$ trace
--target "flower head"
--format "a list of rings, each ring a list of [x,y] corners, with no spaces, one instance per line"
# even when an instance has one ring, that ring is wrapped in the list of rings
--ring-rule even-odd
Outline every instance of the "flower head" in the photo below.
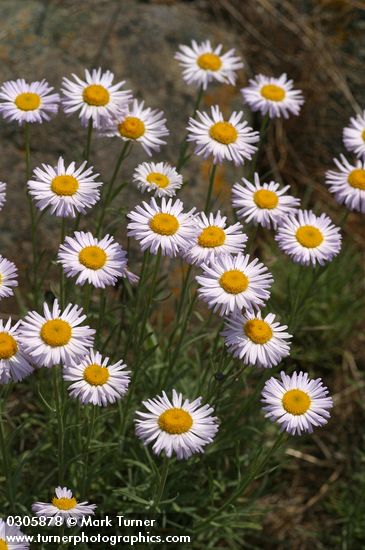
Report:
[[[174,167],[164,162],[154,163],[142,162],[135,170],[133,176],[133,181],[141,191],[153,192],[155,197],[162,197],[166,196],[171,197],[175,195],[177,191],[183,186],[183,177],[178,173]]]
[[[252,111],[260,111],[262,115],[268,114],[270,118],[276,118],[281,117],[288,118],[290,114],[299,115],[300,109],[304,102],[304,99],[301,90],[293,90],[293,81],[287,79],[287,75],[283,74],[278,78],[265,76],[260,74],[253,79],[249,79],[249,85],[241,90],[244,103],[249,105]]]
[[[187,399],[183,400],[183,395],[173,390],[171,402],[164,391],[161,396],[142,402],[148,412],[137,412],[136,425],[136,434],[146,445],[154,441],[153,448],[154,453],[158,455],[163,451],[169,459],[175,453],[178,459],[186,459],[196,453],[201,453],[206,445],[212,442],[218,430],[218,422],[216,417],[211,416],[213,409],[209,404],[201,406],[201,397],[191,402]]]
[[[20,333],[20,322],[17,322],[13,327],[11,324],[12,322],[10,318],[5,322],[0,318],[0,383],[7,383],[11,381],[17,382],[22,380],[33,372],[29,357],[24,351],[19,339]]]
[[[29,549],[29,543],[22,539],[26,537],[25,536],[16,525],[9,525],[6,520],[0,519],[0,550],[25,550]]]
[[[354,152],[357,156],[365,161],[365,110],[360,114],[351,118],[349,126],[344,128],[343,133],[343,141],[345,146],[348,151]]]
[[[42,516],[49,517],[57,517],[61,516],[65,521],[68,518],[81,518],[89,515],[93,515],[96,508],[96,504],[90,504],[87,502],[78,502],[73,495],[72,491],[65,487],[60,487],[60,486],[55,489],[55,495],[52,499],[51,503],[37,502],[32,505],[32,510],[38,517]]]
[[[179,45],[179,51],[175,54],[175,58],[179,61],[183,69],[183,78],[189,84],[194,84],[198,86],[202,86],[204,90],[207,89],[208,85],[211,81],[217,81],[221,83],[226,83],[234,85],[236,80],[236,71],[244,67],[240,57],[235,56],[235,51],[233,48],[222,55],[222,45],[213,48],[209,40],[203,42],[199,44],[194,40],[192,40],[191,46],[183,45]]]
[[[336,165],[339,170],[333,170],[327,171],[325,183],[329,186],[329,191],[333,193],[338,203],[343,204],[351,210],[355,210],[365,214],[365,161],[358,160],[355,164],[352,164],[341,154],[341,161],[334,159]]]
[[[331,397],[327,397],[328,393],[328,389],[324,386],[320,378],[311,380],[307,373],[299,372],[295,372],[290,376],[282,372],[280,373],[281,381],[273,377],[266,382],[262,393],[265,415],[273,421],[277,421],[282,427],[282,431],[286,431],[292,435],[298,434],[299,436],[303,432],[313,432],[313,427],[322,426],[326,424],[330,415],[329,410],[333,405]]]
[[[0,211],[1,211],[6,201],[6,183],[2,182],[0,182]]]
[[[9,297],[14,294],[13,287],[18,287],[17,274],[17,269],[14,263],[4,258],[0,254],[0,299],[5,297]]]
[[[16,79],[18,80],[5,82],[0,88],[0,112],[4,119],[15,121],[20,125],[27,123],[39,123],[50,120],[51,116],[55,115],[58,111],[59,93],[50,93],[54,90],[45,80],[28,83],[23,79]]]

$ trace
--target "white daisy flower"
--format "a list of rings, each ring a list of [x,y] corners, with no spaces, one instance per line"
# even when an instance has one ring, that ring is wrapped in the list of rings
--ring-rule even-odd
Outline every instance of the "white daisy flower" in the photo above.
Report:
[[[267,301],[270,295],[269,289],[273,281],[273,279],[266,266],[259,262],[256,258],[251,261],[249,255],[238,254],[237,256],[223,255],[216,257],[214,264],[209,265],[205,264],[202,265],[203,275],[195,277],[200,287],[198,291],[200,298],[207,303],[209,308],[221,315],[225,315],[231,312],[239,311],[243,308],[249,309],[261,306]]]
[[[260,74],[249,80],[249,85],[241,90],[244,103],[249,105],[252,111],[260,111],[262,115],[268,114],[270,118],[276,118],[281,117],[288,118],[290,114],[299,115],[300,109],[304,102],[304,98],[301,90],[293,90],[293,81],[288,79],[285,73],[278,78],[265,76]]]
[[[86,127],[91,118],[94,128],[100,128],[105,120],[112,116],[117,114],[121,109],[125,107],[132,98],[130,90],[121,90],[126,81],[113,84],[114,74],[108,70],[104,72],[99,68],[91,71],[85,70],[85,80],[80,79],[77,75],[72,74],[73,80],[64,77],[62,83],[63,86],[61,90],[64,96],[61,100],[65,113],[70,114],[80,110],[79,115],[83,126]]]
[[[175,55],[175,57],[183,68],[183,79],[189,84],[194,84],[198,86],[202,86],[205,91],[210,82],[215,80],[221,83],[225,83],[234,85],[236,81],[236,71],[244,67],[240,57],[234,56],[236,50],[232,49],[221,55],[222,48],[222,44],[213,49],[209,40],[203,42],[199,44],[194,40],[192,40],[191,47],[186,45],[179,45],[179,51]]]
[[[87,502],[78,502],[75,497],[73,497],[72,491],[65,487],[60,487],[60,486],[55,489],[55,495],[52,499],[51,503],[37,502],[32,505],[32,510],[35,515],[39,517],[43,516],[48,517],[60,517],[66,520],[69,518],[81,518],[90,515],[94,515],[97,506],[94,504],[90,504]]]
[[[197,111],[198,120],[191,118],[189,120],[187,141],[195,142],[195,153],[206,158],[212,155],[214,164],[219,164],[226,160],[232,161],[236,165],[242,165],[246,159],[250,160],[258,148],[251,144],[259,142],[259,133],[253,130],[248,126],[246,121],[241,122],[244,112],[233,112],[226,122],[218,106],[211,106],[211,115]]]
[[[39,123],[50,120],[51,116],[56,114],[58,110],[58,105],[60,98],[58,93],[51,93],[53,89],[46,80],[36,81],[29,84],[23,79],[16,79],[18,80],[5,82],[0,88],[0,112],[3,117],[11,121],[15,121],[20,125],[27,123]]]
[[[93,405],[104,406],[115,402],[123,397],[127,391],[130,380],[130,371],[125,371],[126,365],[121,360],[114,364],[108,365],[109,361],[109,357],[102,358],[102,355],[98,352],[91,350],[89,354],[83,358],[81,362],[72,362],[72,364],[65,366],[63,370],[63,378],[67,381],[73,382],[68,389],[72,398],[78,399],[84,404],[92,403]]]
[[[29,544],[26,540],[22,540],[22,538],[26,539],[26,535],[23,534],[17,526],[13,525],[8,525],[7,520],[0,519],[0,550],[26,550],[29,548]],[[19,536],[19,539],[15,538]]]
[[[175,195],[178,189],[182,187],[183,183],[183,179],[182,175],[178,173],[174,167],[164,162],[154,163],[142,162],[135,170],[133,176],[133,181],[142,192],[154,192],[154,197],[160,197],[167,196],[171,197]]]
[[[108,137],[119,137],[124,141],[139,142],[148,155],[151,156],[153,151],[159,152],[161,145],[167,144],[162,138],[170,133],[165,124],[166,120],[162,111],[154,110],[150,108],[144,108],[144,102],[139,103],[135,98],[131,105],[118,115],[109,119],[100,134]]]
[[[86,318],[81,307],[69,303],[62,313],[57,300],[56,299],[50,309],[46,301],[43,306],[44,312],[43,316],[35,311],[29,312],[21,322],[20,331],[20,341],[26,353],[30,355],[33,360],[38,366],[51,367],[58,364],[67,364],[82,359],[87,353],[93,344],[95,330],[87,326],[79,326]]]
[[[365,160],[365,109],[362,114],[359,114],[355,117],[351,117],[349,126],[344,128],[343,133],[343,141],[345,146],[347,150],[355,153],[359,157]]]
[[[184,204],[177,198],[173,203],[172,199],[167,200],[163,197],[160,206],[156,201],[153,197],[149,204],[145,202],[138,206],[126,216],[131,220],[128,224],[128,236],[133,237],[139,241],[142,250],[150,249],[151,253],[156,255],[160,248],[163,255],[174,256],[185,251],[190,245],[192,239],[196,232],[194,216],[194,208],[185,214],[183,211]]]
[[[196,453],[202,453],[205,446],[212,442],[218,430],[218,418],[211,416],[214,409],[208,404],[201,406],[201,396],[191,402],[187,399],[183,400],[183,395],[173,390],[171,402],[165,393],[143,402],[148,412],[136,412],[136,434],[146,445],[154,441],[152,449],[158,456],[162,451],[170,459],[174,453],[180,459],[186,459]]]
[[[18,287],[17,274],[17,269],[14,263],[8,260],[0,255],[0,299],[6,297],[12,296],[14,293],[12,287]]]
[[[242,360],[244,364],[254,366],[268,368],[274,367],[280,363],[282,359],[288,356],[290,351],[290,343],[286,341],[291,339],[293,336],[286,332],[287,326],[279,323],[275,321],[275,315],[270,313],[263,319],[260,311],[255,312],[251,311],[247,311],[244,315],[240,312],[235,312],[225,320],[225,328],[221,334],[225,339],[225,343],[232,355]]]
[[[6,201],[6,183],[2,182],[0,182],[0,209],[1,211]]]
[[[203,263],[209,263],[215,260],[216,257],[222,254],[236,254],[243,251],[248,237],[243,233],[241,224],[237,223],[227,227],[227,218],[218,211],[215,215],[211,213],[207,216],[203,211],[195,217],[197,232],[190,246],[186,251],[185,260],[190,263],[200,265]]]
[[[117,283],[118,277],[134,277],[127,271],[127,254],[117,242],[115,242],[112,236],[107,235],[100,240],[93,236],[91,232],[74,232],[74,237],[66,236],[64,244],[60,245],[58,256],[58,261],[62,266],[67,276],[72,277],[77,276],[76,284],[83,285],[87,282],[97,288],[104,288],[107,286],[113,286]]]
[[[9,381],[13,381],[17,382],[22,380],[33,372],[33,369],[30,363],[29,357],[25,354],[19,341],[20,331],[20,321],[16,323],[12,328],[11,323],[11,317],[5,322],[0,318],[0,383],[8,383]]]
[[[254,184],[245,178],[240,179],[244,185],[235,182],[232,191],[232,202],[233,208],[237,209],[237,216],[243,219],[247,223],[253,222],[256,225],[260,225],[267,228],[272,228],[276,229],[279,222],[289,214],[294,213],[300,204],[300,200],[291,196],[286,193],[291,186],[286,186],[280,189],[280,184],[273,181],[261,184],[258,173],[254,173]]]
[[[272,377],[265,384],[262,394],[264,406],[263,408],[266,412],[265,416],[282,425],[281,430],[286,431],[292,435],[298,434],[299,436],[303,432],[313,433],[313,427],[322,426],[326,424],[330,416],[329,409],[333,407],[332,397],[327,397],[328,389],[324,386],[320,378],[313,380],[309,379],[308,373],[299,372],[295,372],[290,376],[281,371],[281,380]]]
[[[28,187],[30,195],[34,198],[37,207],[42,210],[50,206],[50,213],[60,217],[70,217],[74,218],[78,213],[85,214],[87,209],[91,208],[100,198],[99,188],[103,183],[99,181],[95,181],[99,174],[93,174],[93,166],[86,168],[86,160],[76,169],[75,162],[71,162],[66,169],[63,157],[59,157],[57,166],[53,167],[50,165],[42,164],[42,168],[39,167],[34,170],[32,179],[28,181]]]
[[[279,227],[275,238],[280,248],[291,257],[294,262],[304,265],[316,265],[316,263],[323,265],[325,262],[330,261],[338,254],[341,248],[341,239],[340,229],[335,226],[329,217],[324,214],[316,217],[312,211],[306,211],[298,210],[296,214],[288,216]]]
[[[329,191],[334,194],[336,201],[344,205],[351,210],[355,210],[365,214],[365,161],[358,160],[355,164],[352,164],[341,154],[341,161],[334,159],[336,165],[339,170],[330,170],[326,172],[326,183],[329,187]]]

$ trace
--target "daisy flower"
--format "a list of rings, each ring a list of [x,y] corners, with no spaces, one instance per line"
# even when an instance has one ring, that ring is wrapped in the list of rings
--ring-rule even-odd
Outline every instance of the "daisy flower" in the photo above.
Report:
[[[190,246],[187,250],[185,258],[189,263],[195,264],[210,263],[218,256],[222,254],[236,254],[243,251],[248,237],[243,233],[241,224],[237,223],[227,227],[227,218],[218,211],[216,215],[211,213],[207,216],[203,211],[195,217],[197,232]]]
[[[20,341],[26,353],[30,355],[33,360],[38,366],[51,367],[58,364],[67,364],[82,359],[87,353],[93,344],[95,330],[87,326],[79,326],[86,318],[81,307],[69,303],[62,313],[57,300],[55,300],[51,309],[45,301],[43,308],[44,312],[43,316],[35,311],[29,312],[21,322],[20,331]]]
[[[29,84],[23,79],[16,79],[18,80],[5,82],[0,88],[0,112],[4,119],[15,121],[20,125],[27,123],[39,123],[50,120],[51,116],[56,114],[58,110],[58,105],[60,97],[58,93],[51,93],[53,89],[46,80],[36,81]]]
[[[27,550],[29,547],[29,543],[22,539],[22,538],[26,539],[26,535],[23,534],[17,526],[13,525],[8,525],[7,520],[0,519],[0,550]],[[16,537],[20,537],[17,541]],[[16,541],[15,543],[14,538]]]
[[[341,248],[341,237],[340,230],[334,225],[329,217],[324,214],[316,217],[312,211],[306,211],[298,210],[296,214],[288,216],[279,227],[275,238],[280,248],[291,257],[294,262],[304,265],[316,265],[316,263],[323,265],[325,262],[330,261],[338,254]]]
[[[175,256],[179,253],[183,253],[190,246],[191,240],[196,232],[193,213],[195,208],[186,213],[183,212],[183,203],[177,198],[173,203],[172,199],[167,200],[163,197],[160,206],[153,197],[149,204],[145,202],[138,206],[126,216],[131,220],[128,224],[128,236],[133,237],[139,241],[142,250],[150,249],[151,253],[156,255],[160,248],[163,255]]]
[[[121,108],[125,107],[132,98],[130,90],[121,90],[126,81],[113,84],[114,74],[108,70],[104,72],[99,68],[91,71],[85,70],[85,79],[83,80],[76,75],[72,74],[73,80],[64,77],[62,83],[62,88],[63,96],[61,100],[65,113],[70,114],[80,110],[79,114],[83,127],[87,126],[91,118],[94,128],[100,128],[105,120],[119,112]]]
[[[247,223],[253,222],[256,225],[262,225],[263,227],[276,229],[279,222],[289,214],[294,213],[300,203],[299,199],[293,197],[286,193],[291,186],[286,186],[280,189],[280,184],[273,181],[266,183],[260,183],[259,175],[255,172],[254,177],[254,184],[245,178],[242,178],[243,186],[238,183],[234,184],[232,191],[232,207],[237,209],[237,216],[243,219]]]
[[[250,261],[249,255],[244,255],[240,253],[236,256],[227,255],[223,255],[216,257],[214,263],[209,265],[205,264],[202,265],[203,275],[195,277],[200,287],[198,291],[200,298],[207,303],[209,308],[213,308],[213,311],[223,315],[245,308],[249,309],[253,307],[262,306],[270,295],[269,289],[273,281],[273,279],[267,268],[257,259]]]
[[[11,323],[12,323],[11,318],[5,322],[0,318],[0,383],[6,383],[10,381],[14,381],[17,382],[22,380],[33,372],[33,369],[30,363],[29,357],[23,352],[22,347],[19,341],[20,331],[20,321],[16,323],[12,328]]]
[[[4,258],[0,254],[0,299],[6,297],[12,296],[14,293],[12,287],[18,287],[17,274],[17,269],[14,263]]]
[[[196,453],[202,453],[205,446],[212,442],[218,430],[218,418],[211,416],[214,409],[208,404],[202,406],[200,397],[191,402],[187,399],[183,400],[183,395],[173,390],[171,402],[164,391],[161,396],[142,402],[148,412],[137,412],[136,427],[136,434],[146,445],[154,441],[152,449],[158,456],[162,451],[170,459],[174,453],[180,459],[186,459]]]
[[[32,505],[32,510],[38,518],[42,516],[49,517],[62,517],[65,521],[68,518],[81,518],[89,515],[93,515],[96,508],[96,504],[90,504],[87,502],[81,502],[79,503],[73,495],[72,491],[63,486],[63,488],[59,486],[55,490],[55,495],[52,499],[51,503],[37,502]]]
[[[347,150],[355,153],[359,157],[365,160],[365,110],[363,113],[351,118],[349,126],[344,128],[343,133],[343,141],[345,146]]]
[[[355,210],[365,214],[365,161],[358,160],[355,164],[349,163],[345,157],[341,154],[341,161],[334,159],[336,165],[339,170],[330,170],[326,172],[326,183],[329,187],[329,191],[334,194],[336,201],[344,205],[351,210]]]
[[[285,73],[278,78],[265,76],[259,73],[254,79],[249,79],[249,85],[241,90],[244,103],[249,105],[252,111],[260,111],[262,115],[268,114],[270,118],[276,118],[281,117],[288,118],[290,114],[299,115],[300,109],[304,102],[304,98],[302,94],[301,90],[293,90],[293,81],[288,79]]]
[[[6,201],[6,183],[2,182],[0,182],[0,210],[2,210],[2,208],[4,205]]]
[[[246,121],[241,122],[244,112],[233,112],[226,122],[218,106],[211,106],[211,115],[197,111],[198,120],[191,118],[189,120],[187,141],[195,142],[195,153],[206,158],[212,155],[214,164],[219,164],[226,160],[232,161],[236,165],[242,165],[246,159],[250,160],[258,148],[251,144],[259,142],[259,133],[253,130],[248,126]]]
[[[78,399],[84,404],[92,403],[93,405],[104,406],[115,402],[123,397],[127,391],[130,380],[130,371],[125,370],[126,366],[121,359],[116,364],[108,365],[109,361],[109,357],[102,358],[102,355],[98,352],[91,350],[89,354],[83,358],[81,362],[72,362],[72,364],[65,366],[63,370],[63,378],[67,381],[73,382],[68,389],[72,398]]]
[[[213,49],[209,40],[203,42],[199,44],[194,40],[192,40],[191,47],[186,45],[179,45],[179,51],[175,54],[175,58],[179,61],[183,69],[183,79],[189,84],[194,84],[198,86],[202,86],[205,91],[210,82],[215,80],[221,83],[225,83],[234,85],[236,81],[236,71],[244,67],[240,57],[234,56],[236,50],[232,49],[223,54],[221,53],[222,49],[222,44]]]
[[[242,360],[244,364],[259,367],[270,368],[279,364],[283,358],[289,355],[290,347],[290,343],[286,341],[293,337],[286,332],[287,326],[275,322],[275,315],[270,313],[263,320],[260,312],[247,311],[245,314],[238,312],[233,313],[225,322],[225,329],[221,334],[225,339],[225,343],[232,355]]]
[[[72,277],[77,276],[76,284],[83,285],[87,282],[98,288],[104,288],[107,286],[114,286],[117,282],[118,277],[127,277],[133,280],[133,276],[127,269],[127,254],[117,242],[115,242],[112,236],[107,235],[100,240],[93,236],[91,232],[74,232],[74,237],[66,236],[64,244],[60,245],[58,256],[58,261],[62,266],[67,276]]]
[[[183,183],[183,179],[182,175],[178,173],[174,167],[164,162],[154,163],[142,162],[135,170],[133,176],[133,181],[141,191],[154,192],[154,197],[160,197],[167,196],[171,197],[175,195],[178,189],[182,187]]]
[[[327,397],[328,389],[324,386],[320,378],[313,380],[309,379],[308,373],[299,372],[295,372],[290,376],[281,371],[281,380],[272,377],[265,384],[262,394],[264,406],[263,408],[266,412],[265,416],[282,425],[281,430],[285,430],[292,435],[298,434],[299,436],[303,432],[313,433],[313,427],[322,426],[326,424],[330,416],[329,411],[333,406],[332,397]]]
[[[160,138],[169,134],[169,132],[165,124],[166,120],[162,111],[154,110],[150,108],[144,108],[144,102],[139,103],[134,99],[132,105],[127,108],[121,113],[108,120],[105,127],[100,134],[109,137],[119,137],[124,141],[139,142],[148,155],[151,156],[153,151],[159,152],[161,146],[167,143]]]
[[[99,188],[103,183],[99,181],[95,181],[99,174],[93,174],[93,167],[86,168],[86,160],[76,169],[75,162],[71,162],[66,169],[64,159],[60,156],[56,167],[42,163],[42,168],[36,168],[33,173],[33,179],[28,181],[28,187],[30,195],[34,198],[37,207],[41,210],[50,207],[50,213],[60,217],[70,217],[74,218],[78,213],[85,214],[87,209],[92,207],[100,198]]]

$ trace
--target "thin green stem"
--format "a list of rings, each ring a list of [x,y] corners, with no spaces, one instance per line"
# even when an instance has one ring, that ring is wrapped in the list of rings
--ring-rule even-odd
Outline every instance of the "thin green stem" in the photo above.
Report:
[[[97,410],[97,406],[92,404],[91,418],[88,418],[88,426],[89,426],[84,456],[84,471],[82,485],[82,494],[86,496],[88,491],[90,479],[89,481],[89,464],[91,441],[94,434],[96,420]]]
[[[65,433],[64,419],[63,402],[62,390],[60,382],[62,374],[57,367],[53,367],[53,377],[54,393],[55,407],[57,422],[58,459],[58,469],[59,483],[63,485],[64,479],[64,455]]]
[[[217,168],[217,164],[212,164],[210,171],[209,180],[209,185],[204,210],[206,214],[209,210],[210,203],[213,190],[216,172]]]
[[[153,499],[153,503],[152,510],[156,510],[159,506],[164,492],[168,475],[170,460],[172,460],[164,456],[161,472],[159,478],[159,482],[156,488],[155,494]]]
[[[88,122],[87,136],[85,149],[84,154],[84,158],[88,163],[89,161],[90,154],[91,148],[91,144],[93,128],[93,120],[91,117]]]
[[[63,310],[65,306],[65,298],[66,300],[65,291],[65,275],[64,270],[62,266],[60,266],[61,271],[60,276],[60,301],[61,309]],[[65,239],[66,227],[66,221],[64,217],[62,217],[61,226],[61,232],[60,239],[62,245]]]
[[[270,118],[268,112],[262,119],[260,128],[259,132],[260,136],[260,139],[258,145],[257,150],[252,160],[252,162],[250,168],[249,177],[248,179],[252,180],[253,177],[256,170],[257,165],[259,157],[265,138],[269,124]]]
[[[33,275],[32,287],[33,295],[34,305],[37,309],[39,300],[38,279],[38,258],[37,249],[36,228],[37,226],[35,213],[31,196],[27,190],[27,197],[28,201],[31,224],[32,257]],[[28,123],[25,123],[24,128],[25,157],[26,171],[25,169],[27,183],[31,177],[30,156],[30,128]]]
[[[12,473],[11,456],[9,450],[9,446],[6,440],[5,430],[4,423],[4,412],[6,400],[5,397],[1,400],[0,415],[0,446],[2,458],[3,468],[3,474],[5,478],[7,497],[8,498],[12,513],[14,512],[15,500],[14,496],[13,481]]]
[[[186,134],[180,146],[180,152],[178,160],[176,166],[178,172],[184,165],[190,156],[187,153],[189,147],[189,143],[187,140],[187,134]],[[193,113],[191,118],[195,118],[196,114],[201,102],[203,95],[204,91],[203,86],[200,86],[195,100]]]

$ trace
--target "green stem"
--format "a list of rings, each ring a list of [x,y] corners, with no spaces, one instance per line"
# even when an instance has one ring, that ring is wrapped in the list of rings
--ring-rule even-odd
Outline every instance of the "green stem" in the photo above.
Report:
[[[58,452],[58,465],[59,483],[63,485],[64,479],[64,451],[65,433],[64,426],[63,403],[63,396],[61,395],[60,378],[62,375],[62,373],[58,371],[58,367],[54,366],[52,370],[53,370],[54,397],[55,401],[55,406],[57,421],[57,430]]]
[[[209,180],[209,184],[207,196],[205,205],[204,210],[205,213],[208,213],[209,209],[210,202],[214,185],[214,182],[217,168],[217,164],[212,164],[210,171]]]
[[[9,452],[9,446],[6,440],[4,424],[4,412],[6,400],[6,396],[4,396],[0,410],[0,446],[2,458],[3,466],[3,474],[6,480],[6,484],[7,498],[8,498],[12,513],[14,512],[15,501],[14,497],[13,482],[12,473],[11,456]]]
[[[257,150],[252,160],[252,163],[250,167],[249,178],[247,179],[252,180],[253,177],[256,170],[256,168],[260,153],[265,137],[268,127],[270,119],[268,112],[263,118],[261,124],[260,131],[259,129],[260,139],[258,145]]]
[[[159,483],[156,489],[154,498],[153,499],[153,505],[152,507],[153,511],[157,509],[158,509],[160,503],[163,496],[164,491],[166,484],[168,473],[170,461],[170,459],[165,456],[163,462],[161,472],[159,478]]]
[[[91,143],[93,128],[93,120],[91,117],[88,122],[87,136],[86,145],[84,153],[84,158],[88,163],[89,161],[91,147]]]
[[[33,275],[32,288],[34,300],[34,305],[37,309],[39,300],[38,295],[38,261],[36,231],[37,224],[32,199],[28,191],[27,192],[27,197],[28,201],[31,224],[32,257]],[[25,123],[24,128],[25,155],[26,173],[26,183],[30,180],[31,176],[30,159],[30,128],[28,123]]]
[[[89,428],[88,432],[86,445],[85,450],[84,468],[84,472],[82,486],[82,493],[85,497],[87,495],[90,482],[89,477],[89,463],[91,442],[94,432],[96,420],[97,409],[97,405],[92,405],[91,419],[88,419]]]
[[[65,305],[65,275],[64,270],[62,266],[60,266],[61,271],[60,278],[60,305],[62,310],[64,309]],[[66,227],[66,220],[63,216],[62,218],[61,225],[61,233],[60,237],[61,243],[62,245],[65,239]]]
[[[189,143],[187,140],[187,134],[186,134],[183,141],[180,146],[180,152],[178,160],[176,166],[178,172],[181,169],[189,158],[186,154],[189,147]],[[203,86],[200,86],[196,98],[193,111],[192,118],[195,118],[196,113],[199,107],[204,93]]]

